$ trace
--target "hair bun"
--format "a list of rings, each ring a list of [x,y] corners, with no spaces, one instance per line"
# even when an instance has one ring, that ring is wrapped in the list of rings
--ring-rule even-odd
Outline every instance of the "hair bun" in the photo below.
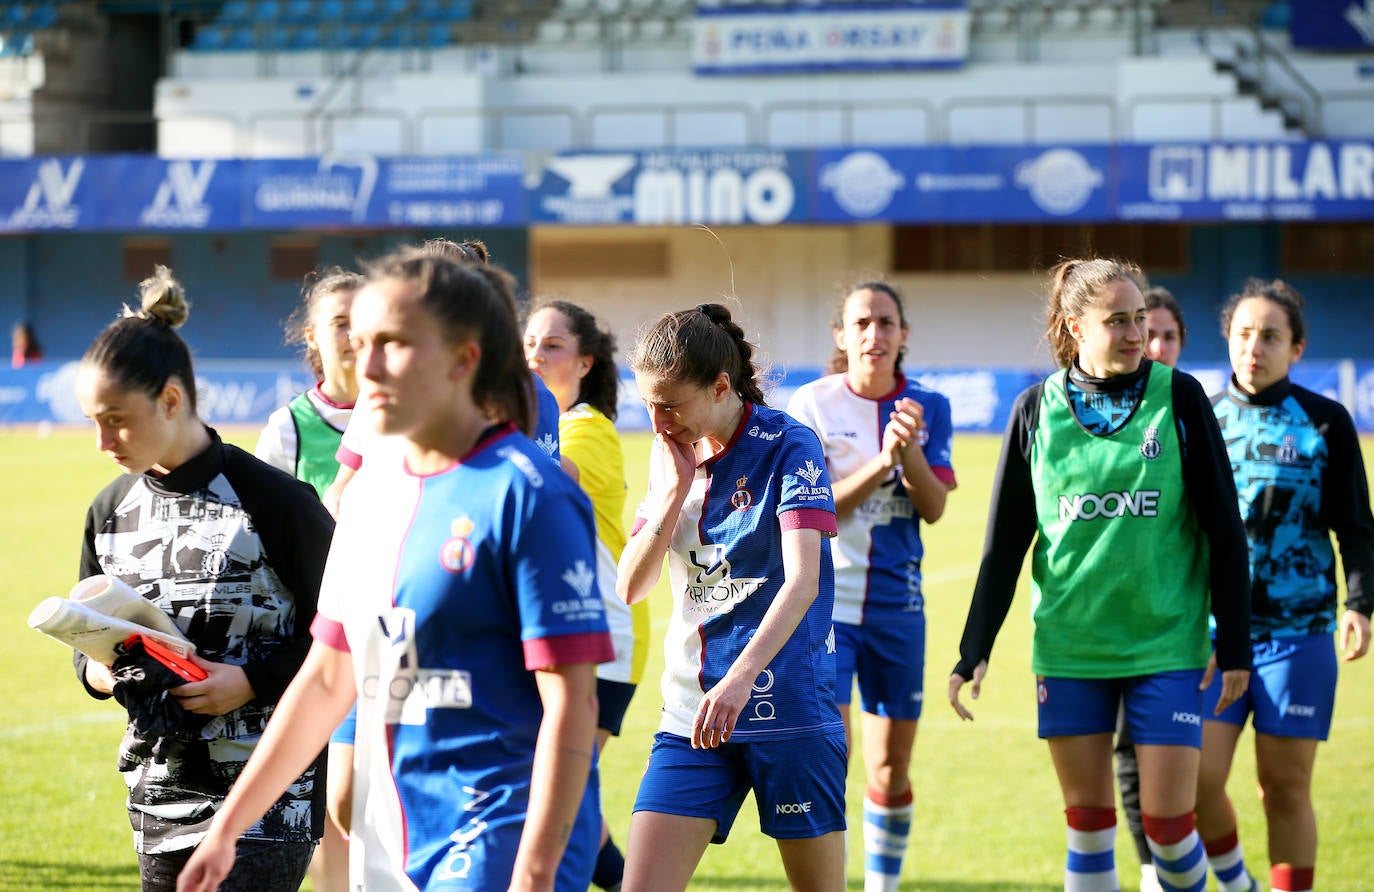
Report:
[[[131,314],[126,307],[126,315],[137,315],[143,318],[160,321],[172,328],[178,327],[185,322],[189,315],[190,307],[181,284],[176,280],[169,268],[160,264],[155,266],[153,275],[140,282],[139,287],[141,302],[141,311]]]

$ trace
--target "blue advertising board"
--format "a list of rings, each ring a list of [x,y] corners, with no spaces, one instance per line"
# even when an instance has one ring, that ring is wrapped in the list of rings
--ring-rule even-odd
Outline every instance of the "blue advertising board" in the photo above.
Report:
[[[111,155],[36,158],[0,161],[0,231],[150,231],[417,226],[511,226],[525,223],[524,160],[518,156],[492,156],[425,158],[330,157],[282,160],[170,160],[141,155]]]
[[[767,225],[810,222],[807,152],[766,149],[729,149],[707,150],[676,149],[641,152],[602,152],[558,155],[548,161],[530,199],[530,222],[582,224],[744,224]]]
[[[969,222],[1002,222],[1048,220],[1101,221],[1115,219],[1112,194],[1113,148],[1100,146],[981,146],[896,149],[826,150],[814,152],[817,221],[830,222],[877,220],[908,223]]]
[[[211,424],[263,424],[271,412],[314,384],[312,377],[294,362],[233,362],[197,360],[197,399],[199,415]],[[1017,394],[1043,378],[1045,369],[967,367],[908,371],[909,375],[950,398],[954,430],[962,432],[1002,434]],[[0,425],[17,424],[86,423],[74,394],[78,361],[41,361],[18,369],[0,369]],[[1293,367],[1293,381],[1345,404],[1362,433],[1374,435],[1374,361],[1326,361],[1305,359]],[[631,374],[622,371],[617,427],[623,431],[646,431],[650,426]],[[784,408],[796,388],[824,374],[819,366],[794,366],[783,371],[769,395],[769,404]],[[1182,369],[1197,378],[1209,394],[1225,388],[1230,372],[1225,364],[1184,365]]]
[[[1288,4],[1290,40],[1295,47],[1341,51],[1348,51],[1374,48],[1374,4],[1366,0],[1293,0]]]
[[[518,155],[416,158],[332,157],[282,160],[170,160],[144,156],[71,156],[0,160],[0,233],[46,231],[140,231],[504,227],[538,224],[747,225],[865,222],[913,223],[1018,222],[1374,220],[1374,140],[1339,141],[927,147],[800,150],[733,148],[569,153],[546,159],[526,186],[526,158]]]

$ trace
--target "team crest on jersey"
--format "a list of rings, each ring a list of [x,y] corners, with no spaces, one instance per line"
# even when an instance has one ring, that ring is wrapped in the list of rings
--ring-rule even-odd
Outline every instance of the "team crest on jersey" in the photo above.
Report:
[[[439,559],[442,566],[453,573],[462,573],[471,567],[475,558],[475,550],[470,538],[475,526],[472,520],[465,515],[454,520],[451,525],[451,535],[441,547]]]
[[[1283,438],[1281,443],[1275,453],[1275,459],[1280,464],[1293,464],[1297,462],[1299,456],[1296,436],[1292,434],[1286,434]]]
[[[752,493],[747,488],[747,476],[741,476],[737,481],[737,488],[730,498],[730,503],[736,510],[743,511],[747,509],[752,505],[753,499]]]
[[[1143,441],[1140,446],[1140,453],[1147,460],[1152,460],[1156,459],[1161,455],[1162,449],[1161,445],[1158,439],[1158,429],[1154,427],[1148,427],[1145,432],[1145,436]]]

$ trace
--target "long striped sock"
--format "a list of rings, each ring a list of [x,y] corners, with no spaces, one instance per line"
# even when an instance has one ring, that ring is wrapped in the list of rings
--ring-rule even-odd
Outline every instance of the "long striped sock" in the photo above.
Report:
[[[1068,852],[1064,886],[1065,892],[1117,892],[1119,885],[1114,858],[1116,827],[1116,811],[1112,808],[1071,807],[1065,810],[1068,826]]]
[[[863,830],[865,849],[865,892],[897,892],[903,860],[908,844],[914,808],[911,790],[893,798],[869,787],[863,803]]]
[[[1270,881],[1272,892],[1312,892],[1314,881],[1315,867],[1295,867],[1289,864],[1279,864],[1271,866]]]
[[[1220,892],[1249,892],[1255,885],[1245,865],[1242,848],[1238,839],[1237,830],[1233,827],[1226,835],[1203,842],[1211,868],[1218,880]]]
[[[1161,887],[1166,892],[1205,892],[1208,878],[1208,863],[1202,841],[1195,828],[1194,814],[1190,812],[1182,815],[1165,818],[1142,814],[1142,820]]]

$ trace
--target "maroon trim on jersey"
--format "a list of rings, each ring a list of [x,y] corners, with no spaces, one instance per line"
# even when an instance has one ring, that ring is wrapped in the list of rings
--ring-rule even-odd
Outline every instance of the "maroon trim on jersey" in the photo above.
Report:
[[[339,403],[329,398],[322,390],[322,382],[317,382],[313,390],[316,397],[322,402],[334,408],[345,410],[350,410],[355,408],[355,402]]]
[[[356,471],[360,468],[363,462],[363,456],[341,444],[336,451],[335,456],[336,461],[341,465]]]
[[[783,512],[778,517],[781,530],[785,532],[798,529],[814,529],[829,537],[835,536],[838,532],[836,514],[825,510],[813,508],[799,508]]]
[[[907,380],[903,374],[899,372],[895,374],[895,388],[889,393],[874,399],[862,395],[853,388],[846,373],[844,377],[844,385],[851,394],[858,398],[879,403],[893,401],[907,388]]]
[[[754,414],[754,404],[745,400],[739,423],[729,440],[725,443],[720,451],[699,463],[697,467],[708,467],[718,460],[724,455],[737,443]]]
[[[555,666],[585,663],[598,664],[613,661],[615,657],[613,645],[609,632],[589,632],[532,639],[523,641],[526,669],[532,671],[551,668]]]
[[[951,487],[957,485],[957,481],[953,470],[947,466],[930,465],[931,470],[935,477],[942,482]]]
[[[345,652],[350,651],[343,624],[317,613],[311,624],[311,634],[315,641],[337,650]]]

